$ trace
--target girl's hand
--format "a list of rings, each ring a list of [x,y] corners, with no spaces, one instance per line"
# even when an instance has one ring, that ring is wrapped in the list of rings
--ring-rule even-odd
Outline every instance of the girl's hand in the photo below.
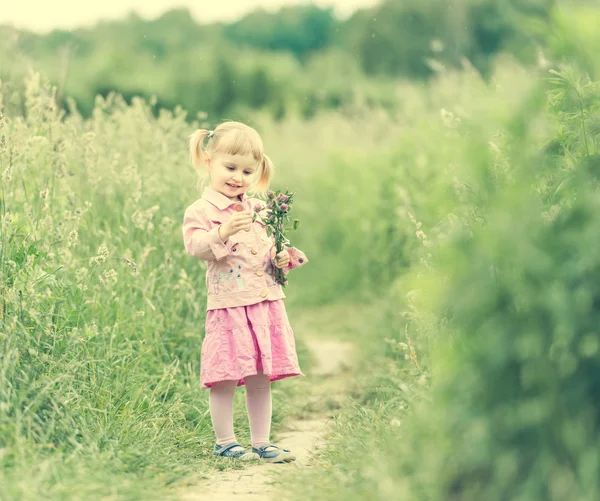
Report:
[[[251,229],[252,221],[252,213],[249,211],[245,211],[241,212],[234,212],[230,219],[220,227],[219,232],[221,239],[225,242],[231,236],[243,230],[248,231]]]
[[[282,251],[276,256],[275,261],[276,266],[281,269],[285,267],[289,264],[290,258],[288,251],[284,249],[283,251]]]

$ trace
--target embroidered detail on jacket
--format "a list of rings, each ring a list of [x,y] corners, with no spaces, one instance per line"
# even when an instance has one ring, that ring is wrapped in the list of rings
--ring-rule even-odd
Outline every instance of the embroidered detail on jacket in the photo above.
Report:
[[[213,294],[215,295],[219,295],[219,286],[220,280],[218,275],[212,275],[210,281],[213,287]]]
[[[220,291],[219,283],[220,284],[227,282],[232,282],[236,280],[238,284],[239,289],[239,281],[237,281],[233,269],[230,269],[230,273],[220,272],[212,275],[210,281],[213,286],[213,291],[214,295],[219,295]]]

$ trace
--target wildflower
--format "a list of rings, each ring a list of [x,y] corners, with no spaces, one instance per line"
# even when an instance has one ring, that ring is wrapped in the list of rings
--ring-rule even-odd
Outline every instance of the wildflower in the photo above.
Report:
[[[559,213],[561,209],[559,205],[552,205],[549,210],[542,213],[542,216],[546,222],[551,222],[555,220]]]
[[[47,188],[45,188],[45,189],[39,192],[39,196],[41,200],[45,200],[47,197],[49,193],[49,189]]]
[[[12,169],[10,163],[4,171],[3,170],[2,177],[3,181],[7,183],[12,180]]]
[[[138,268],[135,262],[131,260],[126,257],[124,257],[123,260],[132,270],[132,274],[135,276],[137,276],[138,272]]]
[[[254,211],[256,212],[260,212],[262,209],[262,205],[257,203],[254,207]]]
[[[158,205],[156,205],[144,211],[139,209],[134,212],[131,217],[131,221],[133,222],[134,226],[142,230],[152,231],[154,227],[152,220],[155,214],[160,208]]]
[[[107,247],[103,244],[101,244],[99,248],[97,253],[98,255],[94,257],[90,258],[89,263],[91,265],[96,264],[100,264],[106,261],[107,258],[109,253]]]
[[[452,112],[442,108],[440,112],[442,120],[445,126],[449,128],[456,128],[461,123],[461,119]]]
[[[501,150],[499,146],[495,143],[491,141],[489,141],[488,144],[491,150],[496,154],[501,154]]]
[[[401,421],[395,418],[390,421],[390,426],[395,428],[400,427],[401,423]]]
[[[77,243],[79,236],[78,238],[78,234],[77,230],[72,230],[69,235],[68,238],[68,243],[69,247],[73,246]]]
[[[171,229],[173,225],[174,221],[170,217],[166,216],[164,216],[161,221],[160,227],[162,232],[164,233],[168,233]]]
[[[12,213],[11,215],[10,210],[7,210],[5,215],[3,219],[3,223],[8,226],[12,224],[13,220]]]
[[[78,282],[81,282],[87,277],[88,273],[88,269],[84,267],[80,267],[75,273],[76,279]]]
[[[295,220],[290,228],[286,228],[284,223],[289,221],[288,213],[291,208],[291,204],[293,193],[283,193],[270,191],[267,194],[270,201],[267,205],[268,213],[264,216],[259,216],[256,206],[254,217],[260,217],[267,227],[268,235],[273,235],[275,242],[275,253],[279,254],[289,245],[289,241],[284,234],[284,230],[297,230],[299,221]],[[285,287],[288,283],[285,274],[282,269],[278,268],[273,270],[274,276],[278,283]]]

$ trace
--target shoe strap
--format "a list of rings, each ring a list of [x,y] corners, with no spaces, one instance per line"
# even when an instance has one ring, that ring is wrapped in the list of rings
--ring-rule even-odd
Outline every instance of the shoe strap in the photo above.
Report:
[[[222,449],[218,450],[219,455],[222,455],[227,452],[236,447],[239,447],[243,449],[238,452],[242,453],[245,451],[244,450],[240,444],[236,442],[235,442],[228,445]]]
[[[267,444],[265,445],[260,447],[258,450],[262,452],[268,452],[267,450],[268,448],[272,448],[276,450],[281,450],[280,447],[277,446],[273,444]]]

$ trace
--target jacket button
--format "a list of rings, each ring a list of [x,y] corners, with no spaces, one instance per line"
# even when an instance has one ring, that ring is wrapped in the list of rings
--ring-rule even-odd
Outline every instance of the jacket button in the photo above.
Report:
[[[260,296],[263,298],[266,298],[268,294],[269,293],[265,290],[266,291],[261,292]]]
[[[244,208],[240,205],[236,205],[235,208],[235,209],[237,212],[241,212],[243,209]]]
[[[255,255],[259,252],[258,251],[257,249],[253,247],[251,250],[251,252],[254,256]]]
[[[257,270],[256,273],[256,275],[260,277],[261,275],[262,277],[264,273],[263,270]]]

